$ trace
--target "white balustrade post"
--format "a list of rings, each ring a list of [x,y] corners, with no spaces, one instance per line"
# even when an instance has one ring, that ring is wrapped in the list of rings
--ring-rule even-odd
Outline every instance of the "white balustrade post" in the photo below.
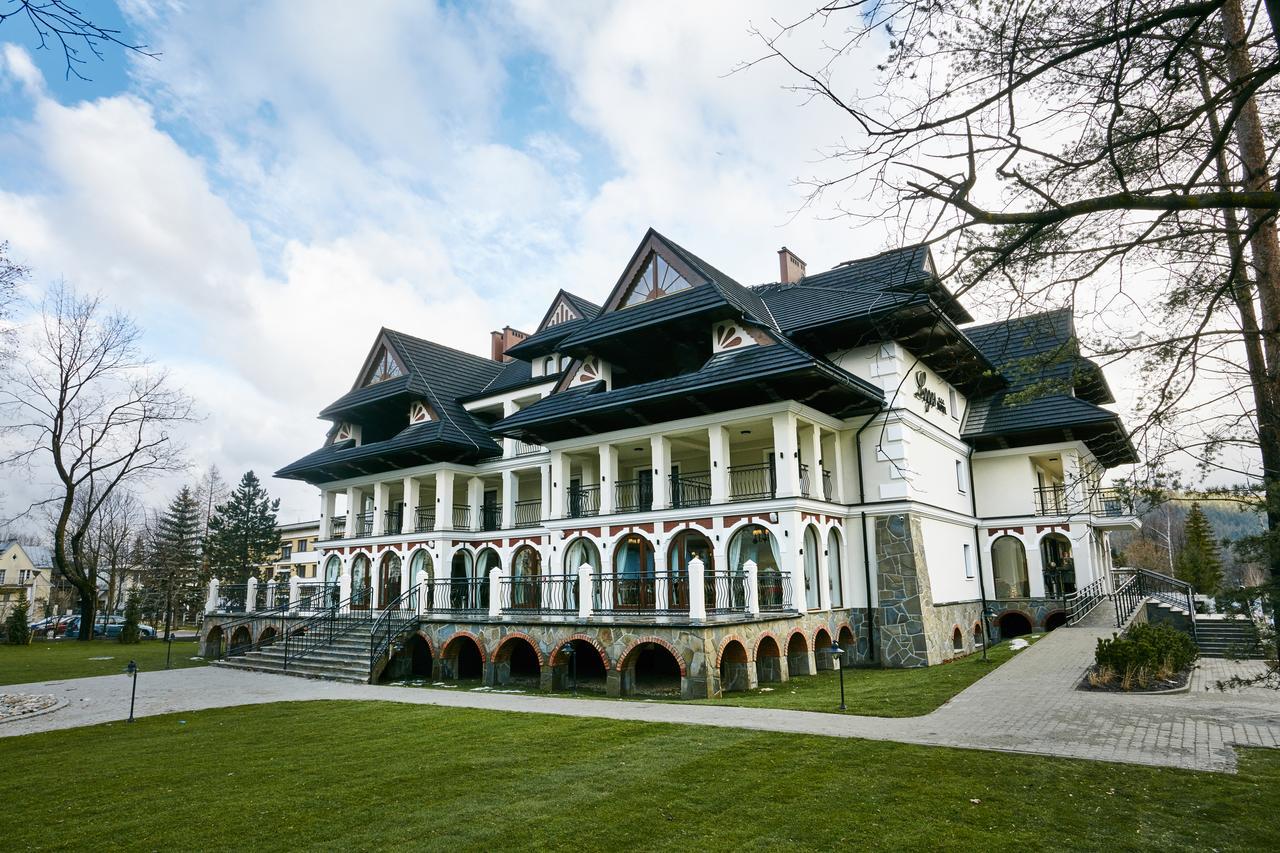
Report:
[[[600,476],[599,483],[600,487],[598,511],[600,515],[608,515],[614,513],[615,484],[618,478],[618,457],[617,448],[609,444],[601,444],[598,449]]]
[[[300,582],[300,578],[296,575],[291,575],[288,582],[289,586],[288,599],[289,611],[297,611],[300,598],[300,592],[299,588]]]
[[[417,586],[418,590],[418,596],[417,611],[419,615],[425,614],[427,608],[428,594],[428,575],[425,569],[419,569],[415,576],[414,582]]]
[[[258,582],[256,577],[250,576],[246,583],[246,589],[245,612],[253,612],[256,605],[256,597]]]
[[[655,606],[658,611],[666,611],[669,607],[672,580],[666,556],[666,549],[660,547],[654,549],[654,575],[656,582]]]
[[[706,617],[705,594],[705,566],[702,560],[695,556],[690,560],[688,565],[689,581],[688,585],[689,591],[689,611],[690,619],[694,621],[705,621]]]
[[[747,560],[744,565],[745,601],[748,614],[754,617],[760,615],[759,589],[758,582],[758,566],[753,560]]]
[[[577,569],[578,579],[578,614],[581,619],[589,618],[592,614],[593,589],[592,568],[589,564],[584,563]]]
[[[501,611],[502,578],[503,576],[501,568],[496,567],[490,570],[489,577],[489,614],[490,618],[499,618]]]
[[[265,605],[268,610],[275,607],[276,597],[276,591],[279,585],[273,576],[266,584],[266,596]]]
[[[339,602],[346,602],[350,598],[352,584],[351,573],[349,564],[344,564],[339,577]]]
[[[730,457],[728,431],[719,424],[708,427],[708,435],[710,470],[710,499],[713,504],[725,503],[729,498],[729,461]]]
[[[208,593],[205,608],[206,613],[216,612],[219,601],[219,590],[220,582],[218,578],[214,577],[209,580]]]

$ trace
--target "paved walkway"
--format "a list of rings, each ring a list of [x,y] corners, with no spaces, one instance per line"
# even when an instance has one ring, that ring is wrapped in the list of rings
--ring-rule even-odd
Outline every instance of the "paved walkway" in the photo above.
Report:
[[[360,699],[652,722],[680,723],[984,749],[1232,772],[1236,762],[1234,746],[1280,747],[1280,694],[1259,687],[1225,694],[1213,689],[1214,680],[1262,664],[1206,660],[1196,672],[1189,693],[1153,696],[1096,693],[1074,690],[1099,636],[1110,636],[1109,613],[1099,613],[1089,623],[1047,635],[937,710],[922,717],[894,719],[795,711],[654,702],[623,702],[487,692],[352,685],[210,667],[141,674],[136,714],[142,716],[266,702],[336,699]],[[128,715],[129,681],[121,675],[0,687],[0,692],[53,693],[69,705],[46,716],[0,724],[0,737],[122,720]]]

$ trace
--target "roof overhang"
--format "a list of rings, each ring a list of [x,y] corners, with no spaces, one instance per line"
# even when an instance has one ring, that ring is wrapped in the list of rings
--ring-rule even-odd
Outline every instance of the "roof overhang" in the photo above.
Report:
[[[1100,419],[1094,422],[1066,426],[1044,425],[1023,430],[972,434],[965,434],[961,437],[978,451],[1030,446],[1068,441],[1081,441],[1106,468],[1138,463],[1138,455],[1118,415],[1109,412],[1110,417]]]

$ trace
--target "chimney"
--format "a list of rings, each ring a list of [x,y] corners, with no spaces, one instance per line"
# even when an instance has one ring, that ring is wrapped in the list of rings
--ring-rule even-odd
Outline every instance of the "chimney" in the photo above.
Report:
[[[505,325],[502,331],[491,331],[491,359],[500,362],[507,362],[513,360],[505,354],[508,349],[528,337],[526,333],[514,329]]]
[[[806,263],[784,246],[779,250],[780,272],[780,280],[783,284],[796,282],[805,276]]]

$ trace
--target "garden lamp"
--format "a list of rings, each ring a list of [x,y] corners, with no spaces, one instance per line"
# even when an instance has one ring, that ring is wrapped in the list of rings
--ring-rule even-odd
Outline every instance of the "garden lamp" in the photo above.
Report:
[[[137,675],[139,670],[138,666],[134,660],[130,660],[126,667],[126,671],[132,681],[130,708],[129,716],[127,722],[134,723],[134,707],[136,696]]]
[[[575,651],[572,641],[565,644],[562,648],[562,652],[567,656],[571,671],[572,683],[572,694],[576,696],[577,681],[576,674],[576,664]]]
[[[841,666],[841,656],[844,652],[834,641],[829,649],[832,656],[832,664],[834,669],[838,671],[839,675],[840,689],[840,701],[839,710],[843,711],[846,710],[845,695],[843,679],[843,670]]]

